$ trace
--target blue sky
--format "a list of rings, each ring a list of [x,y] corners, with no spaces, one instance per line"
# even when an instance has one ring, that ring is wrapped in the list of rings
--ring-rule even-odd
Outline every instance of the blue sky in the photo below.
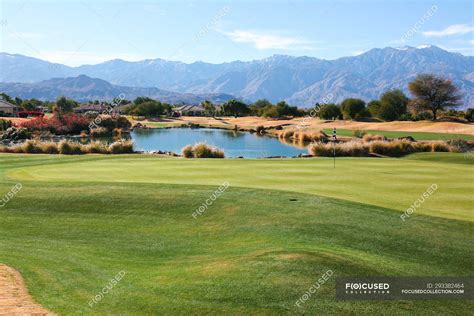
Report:
[[[303,55],[327,59],[356,55],[375,47],[419,46],[433,44],[448,50],[474,56],[474,20],[473,5],[471,1],[309,1],[289,0],[259,1],[106,1],[94,0],[66,1],[0,0],[0,51],[22,54],[69,65],[93,64],[112,59],[138,60],[150,58],[160,58],[187,62],[202,61],[216,63],[238,60],[249,60],[265,58],[274,54]]]

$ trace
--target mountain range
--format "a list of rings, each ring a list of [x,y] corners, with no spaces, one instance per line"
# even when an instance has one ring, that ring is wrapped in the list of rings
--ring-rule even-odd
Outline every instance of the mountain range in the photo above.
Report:
[[[434,73],[451,79],[460,89],[464,96],[463,108],[474,107],[474,57],[450,52],[435,46],[427,46],[420,48],[413,47],[373,49],[360,55],[330,60],[325,60],[312,57],[299,57],[276,55],[261,60],[247,61],[237,61],[219,64],[204,63],[200,61],[188,64],[182,62],[153,59],[131,62],[117,59],[94,65],[86,65],[75,67],[52,63],[35,58],[14,54],[0,53],[0,81],[5,84],[0,85],[0,90],[7,89],[16,93],[22,93],[26,90],[41,94],[40,88],[50,85],[71,83],[92,80],[81,75],[101,79],[108,82],[94,80],[93,91],[77,92],[76,97],[80,98],[97,97],[115,97],[118,90],[125,89],[133,95],[144,93],[151,97],[163,98],[166,94],[179,96],[186,95],[190,98],[195,95],[202,97],[208,95],[223,99],[233,96],[250,101],[265,98],[273,102],[284,100],[293,105],[309,107],[325,98],[331,102],[339,102],[348,97],[360,98],[367,101],[378,98],[385,90],[399,88],[408,94],[407,84],[420,73]],[[53,97],[62,90],[50,89],[46,97]],[[51,78],[67,78],[62,81]],[[10,84],[15,83],[15,90]]]
[[[173,92],[152,87],[148,88],[138,87],[131,87],[114,85],[104,80],[95,78],[91,78],[85,75],[80,75],[76,77],[56,78],[33,83],[10,83],[0,82],[0,91],[14,97],[19,97],[24,99],[35,98],[42,100],[54,100],[59,96],[66,96],[80,102],[86,102],[92,100],[110,101],[122,94],[124,95],[126,100],[132,100],[139,96],[147,96],[171,104],[197,104],[205,100],[209,100],[215,103],[222,103],[235,97],[231,95],[222,93],[212,93],[194,94]]]

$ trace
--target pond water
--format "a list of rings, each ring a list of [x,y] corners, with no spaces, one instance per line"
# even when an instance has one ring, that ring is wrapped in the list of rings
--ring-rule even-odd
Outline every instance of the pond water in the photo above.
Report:
[[[308,149],[280,142],[277,138],[244,132],[240,132],[229,130],[201,128],[197,129],[185,128],[172,128],[168,129],[136,129],[131,133],[131,137],[135,145],[135,150],[144,151],[171,151],[180,154],[183,147],[187,145],[202,142],[221,148],[225,153],[225,157],[233,157],[256,158],[272,156],[296,156],[301,153],[306,154]]]

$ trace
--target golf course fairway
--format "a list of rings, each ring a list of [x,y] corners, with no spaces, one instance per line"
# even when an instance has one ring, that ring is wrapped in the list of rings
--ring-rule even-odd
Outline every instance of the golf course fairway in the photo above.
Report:
[[[412,155],[402,159],[380,158],[339,158],[334,169],[332,159],[191,159],[165,158],[143,155],[97,155],[69,156],[0,154],[0,193],[2,197],[20,182],[22,189],[0,209],[0,262],[16,269],[21,273],[33,298],[50,311],[60,314],[207,314],[211,313],[308,314],[397,314],[401,313],[468,315],[474,308],[473,302],[460,300],[398,301],[341,301],[335,299],[335,278],[341,276],[472,276],[474,257],[474,161],[470,155],[433,153]],[[329,269],[334,273],[311,297],[299,306],[294,303]],[[434,183],[438,188],[405,221],[399,217]],[[225,181],[230,186],[198,216],[192,215]],[[121,271],[124,276],[96,303],[89,302]]]

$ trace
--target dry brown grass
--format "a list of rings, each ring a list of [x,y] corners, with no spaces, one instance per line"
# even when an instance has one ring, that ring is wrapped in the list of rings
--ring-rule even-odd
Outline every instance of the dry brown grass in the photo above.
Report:
[[[7,153],[19,153],[42,154],[59,154],[70,155],[93,154],[93,153],[100,154],[120,154],[133,153],[133,142],[120,140],[108,145],[102,142],[92,142],[89,144],[82,144],[77,142],[65,140],[58,143],[50,142],[43,142],[35,140],[27,140],[26,142],[12,146],[0,146],[0,152]]]
[[[213,146],[211,146],[205,143],[197,143],[199,144],[185,146],[182,150],[183,157],[188,158],[224,158],[225,156],[223,150]]]
[[[353,141],[335,144],[333,148],[333,143],[316,143],[309,147],[309,153],[316,156],[323,156],[330,157],[334,155],[334,149],[337,156],[366,157],[372,154],[383,156],[395,157],[399,157],[418,152],[445,152],[451,150],[451,146],[444,142],[412,142],[404,140],[386,141],[378,140],[366,142],[364,141]]]

